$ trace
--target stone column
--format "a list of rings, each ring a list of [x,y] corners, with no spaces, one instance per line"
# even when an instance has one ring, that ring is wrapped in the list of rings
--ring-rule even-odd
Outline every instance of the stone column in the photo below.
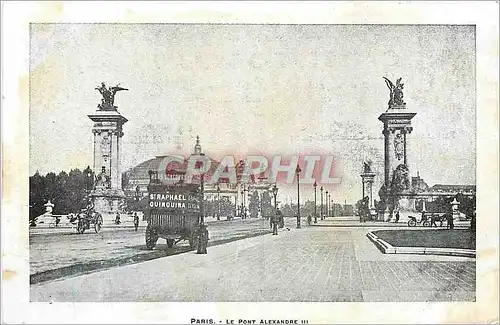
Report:
[[[369,208],[372,209],[374,208],[373,188],[373,180],[369,180],[367,184],[368,185],[369,201]]]
[[[241,205],[242,199],[241,192],[242,186],[241,188],[241,183],[237,183],[236,188],[237,194],[236,192],[235,201],[235,206],[236,214],[238,215],[241,211]]]
[[[110,177],[111,180],[112,176],[112,132],[109,130],[104,130],[101,136],[101,144],[104,140],[104,138],[108,138],[107,139],[106,143],[103,143],[100,148],[102,147],[105,152],[105,157],[101,156],[101,162],[102,166],[105,166],[106,170],[106,174]],[[101,150],[101,155],[104,153]]]
[[[360,199],[364,199],[366,195],[365,192],[366,194],[365,189],[365,182],[363,178],[363,175],[362,178],[362,198]]]
[[[393,172],[397,164],[397,160],[395,156],[394,141],[396,129],[392,128],[390,130],[389,128],[388,141],[389,142],[388,151],[389,158],[386,163],[388,167],[389,171],[388,179],[388,183],[389,185],[392,181]]]
[[[111,132],[110,138],[111,142],[110,169],[111,167],[111,188],[116,189],[120,187],[120,184],[118,184],[118,137],[116,136],[116,132]]]
[[[93,130],[94,138],[94,154],[93,167],[93,171],[97,174],[101,172],[101,167],[102,169],[101,163],[102,159],[101,154],[101,132],[96,130]]]
[[[117,172],[118,184],[118,188],[122,188],[121,169],[121,154],[122,138],[122,134],[121,130],[117,130],[116,134],[117,142]]]
[[[390,178],[389,180],[390,174],[390,162],[389,164],[390,158],[390,134],[389,130],[385,124],[382,134],[383,132],[384,138],[384,153],[385,157],[384,162],[384,183],[387,187],[390,182]]]
[[[400,132],[405,129],[411,130],[411,119],[417,114],[406,111],[406,105],[398,106],[392,105],[386,112],[381,114],[378,119],[384,123],[383,129],[384,139],[385,168],[384,183],[386,187],[386,191],[390,190],[390,187],[394,170],[397,165],[405,163],[408,165],[410,163],[408,143],[408,137],[404,138],[406,134],[402,133],[404,149],[402,160],[398,160],[395,154],[394,142],[395,132]],[[390,209],[386,209],[383,216],[384,220],[389,221],[391,217]],[[387,197],[388,201],[393,201],[388,197]]]
[[[404,154],[403,163],[408,166],[407,151],[407,130],[402,128],[401,133],[403,137],[403,143],[404,149],[403,156]]]
[[[370,171],[366,171],[362,174],[361,174],[363,186],[363,200],[367,195],[369,199],[369,205],[368,207],[370,211],[370,215],[375,215],[376,213],[374,206],[373,188],[374,178],[376,174]]]
[[[115,110],[100,110],[87,116],[94,122],[93,130],[94,136],[94,173],[100,174],[103,166],[110,181],[110,187],[100,187],[93,190],[91,194],[94,204],[95,210],[103,216],[105,223],[112,223],[115,214],[122,211],[122,206],[125,196],[121,187],[121,163],[120,165],[122,126],[128,120]]]

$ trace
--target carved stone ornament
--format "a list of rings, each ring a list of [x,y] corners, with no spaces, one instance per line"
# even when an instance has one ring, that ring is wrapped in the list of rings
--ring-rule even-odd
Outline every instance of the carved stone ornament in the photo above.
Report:
[[[110,138],[108,134],[109,133],[104,133],[103,136],[101,143],[101,151],[102,157],[108,158],[107,157],[109,156],[110,152],[111,139]]]
[[[403,136],[399,133],[395,136],[394,141],[394,143],[395,155],[398,160],[401,160],[404,156],[404,141]]]

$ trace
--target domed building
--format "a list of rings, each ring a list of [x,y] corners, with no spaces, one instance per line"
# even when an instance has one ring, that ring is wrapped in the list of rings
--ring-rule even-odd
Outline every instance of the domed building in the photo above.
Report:
[[[241,177],[242,166],[241,161],[236,168],[237,184],[231,184],[228,179],[220,178],[219,182],[215,184],[205,184],[204,188],[205,210],[205,216],[221,219],[231,219],[235,217],[241,217],[246,218],[249,214],[250,196],[255,192],[259,193],[259,197],[262,197],[263,192],[270,192],[272,186],[263,179],[256,180],[252,176],[250,184],[244,184],[240,181]],[[170,155],[160,155],[148,160],[147,160],[128,170],[122,174],[122,188],[129,202],[132,201],[140,202],[145,200],[147,196],[147,189],[149,182],[149,171],[158,171],[162,163]],[[215,172],[220,163],[209,157],[210,167],[206,174],[208,178]],[[204,155],[198,135],[191,156]],[[189,159],[189,156],[185,161],[185,165]],[[145,205],[141,205],[143,209]]]

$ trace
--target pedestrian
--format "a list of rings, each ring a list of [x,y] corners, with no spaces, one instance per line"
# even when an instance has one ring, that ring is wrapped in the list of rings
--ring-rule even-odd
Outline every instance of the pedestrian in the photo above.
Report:
[[[134,223],[135,231],[137,232],[139,224],[139,218],[136,211],[135,213],[134,211]]]
[[[312,218],[313,217],[309,214],[307,218],[307,222],[310,227],[312,219]]]
[[[70,213],[69,216],[69,222],[72,224],[74,224],[77,220],[78,219],[76,215],[74,213]]]
[[[446,218],[446,229],[453,229],[454,226],[453,221],[453,214],[450,212],[448,212],[445,214]]]
[[[476,228],[476,209],[474,209],[474,211],[471,217],[471,219],[470,228],[472,232],[475,232]]]
[[[277,221],[279,228],[284,228],[284,217],[281,211],[279,210],[281,209],[277,209],[278,218]]]
[[[278,220],[279,218],[278,213],[280,213],[279,209],[278,208],[276,214],[271,217],[272,227],[273,231],[273,235],[278,235]]]
[[[200,226],[198,236],[198,241],[197,254],[207,254],[207,248],[208,244],[209,236],[208,230],[205,224],[202,223]]]
[[[454,229],[454,221],[453,214],[451,213],[449,213],[449,220],[448,225],[449,223],[450,230]]]
[[[422,211],[421,216],[420,222],[424,222],[426,218],[425,213],[425,211]]]
[[[400,218],[399,210],[398,212],[397,210],[395,217],[395,223],[398,223]]]
[[[120,219],[120,215],[118,211],[116,214],[115,220],[115,224],[118,225],[121,223]]]
[[[437,227],[436,221],[437,219],[436,215],[433,213],[432,212],[431,219],[431,227],[433,226]]]

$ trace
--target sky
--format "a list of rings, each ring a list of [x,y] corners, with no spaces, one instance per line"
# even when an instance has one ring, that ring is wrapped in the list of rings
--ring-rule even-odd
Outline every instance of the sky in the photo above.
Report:
[[[360,198],[362,162],[369,158],[377,175],[374,189],[377,193],[383,178],[383,145],[382,124],[377,117],[387,109],[389,93],[382,76],[394,80],[402,76],[407,111],[417,113],[412,122],[413,129],[409,141],[409,165],[412,176],[418,171],[428,184],[475,184],[476,125],[475,116],[475,30],[473,26],[379,25],[221,25],[199,24],[31,24],[30,45],[30,174],[67,171],[92,165],[93,140],[91,120],[86,116],[95,112],[101,96],[94,88],[104,82],[108,85],[120,85],[130,90],[116,94],[117,110],[129,120],[124,126],[122,165],[125,170],[157,155],[182,152],[189,154],[199,134],[204,152],[214,158],[227,154],[263,153],[267,156],[316,153],[335,156],[335,173],[342,178],[341,184],[329,187],[334,200],[354,203]],[[294,199],[293,187],[280,192],[281,200]],[[301,188],[301,195],[307,199],[312,195],[312,188]]]

